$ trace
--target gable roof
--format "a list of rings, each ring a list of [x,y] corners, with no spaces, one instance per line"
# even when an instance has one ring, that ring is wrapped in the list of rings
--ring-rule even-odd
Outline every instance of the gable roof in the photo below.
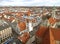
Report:
[[[43,36],[47,29],[47,27],[41,26],[40,26],[36,32],[36,36],[40,37],[44,37]]]

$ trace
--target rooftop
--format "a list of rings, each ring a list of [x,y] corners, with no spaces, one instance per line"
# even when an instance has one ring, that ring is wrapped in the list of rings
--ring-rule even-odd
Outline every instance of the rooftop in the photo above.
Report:
[[[26,43],[30,36],[31,35],[27,32],[24,33],[20,36],[17,38],[20,40],[24,43]]]
[[[50,31],[54,39],[55,40],[59,40],[60,42],[60,37],[59,32],[60,34],[60,28],[50,28]]]

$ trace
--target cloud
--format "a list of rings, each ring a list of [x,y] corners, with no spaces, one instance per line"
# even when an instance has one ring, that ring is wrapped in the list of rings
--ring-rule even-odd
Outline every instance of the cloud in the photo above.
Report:
[[[8,2],[12,2],[12,0],[0,0],[0,2],[4,2],[2,1]]]
[[[60,0],[0,0],[0,6],[60,6]]]

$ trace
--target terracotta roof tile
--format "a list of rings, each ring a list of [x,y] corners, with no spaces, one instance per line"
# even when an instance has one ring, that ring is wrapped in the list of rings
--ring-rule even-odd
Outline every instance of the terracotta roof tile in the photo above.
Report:
[[[22,31],[26,29],[26,23],[24,22],[18,22],[18,26],[20,29],[20,31]]]
[[[16,13],[17,18],[18,17],[21,17],[23,15],[21,11],[20,13]]]
[[[25,32],[25,34],[24,32],[22,36],[18,36],[18,39],[22,41],[24,43],[26,43],[30,36],[31,35],[27,32]]]
[[[60,34],[59,36],[60,31],[60,28],[50,28],[50,32],[51,31],[53,36],[55,40],[60,40]]]
[[[56,19],[55,19],[51,17],[50,19],[49,17],[49,23],[52,24],[56,23]]]
[[[28,17],[29,16],[30,16],[31,13],[30,10],[26,13]]]
[[[47,27],[41,26],[40,27],[37,31],[36,34],[36,36],[41,37],[42,37],[47,29]]]

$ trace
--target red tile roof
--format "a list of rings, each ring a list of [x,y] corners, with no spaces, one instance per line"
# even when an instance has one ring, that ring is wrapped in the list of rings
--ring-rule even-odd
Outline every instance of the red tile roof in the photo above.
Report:
[[[21,11],[20,13],[16,13],[17,18],[18,17],[21,17],[23,15]]]
[[[47,27],[41,26],[40,25],[40,29],[39,27],[36,33],[36,36],[41,37],[43,36],[47,29]]]
[[[27,32],[25,32],[25,34],[24,32],[22,36],[18,36],[18,39],[22,41],[24,43],[26,43],[30,36],[31,35]]]
[[[29,9],[27,13],[26,12],[27,16],[30,16],[31,13]]]
[[[18,22],[18,26],[20,29],[20,31],[22,31],[26,29],[26,23],[24,22]]]
[[[52,24],[56,23],[56,19],[51,17],[50,19],[49,17],[49,23]]]
[[[50,32],[51,31],[53,36],[55,40],[60,40],[60,34],[59,36],[60,32],[60,28],[50,28]]]

